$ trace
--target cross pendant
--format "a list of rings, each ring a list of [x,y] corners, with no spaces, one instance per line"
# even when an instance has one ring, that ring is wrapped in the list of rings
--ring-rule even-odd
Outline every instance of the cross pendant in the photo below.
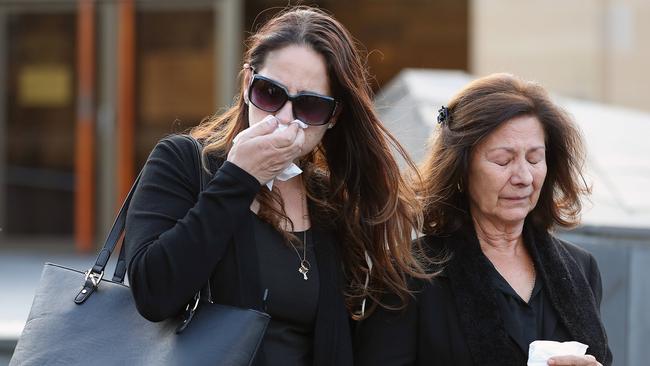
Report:
[[[308,280],[307,274],[309,270],[310,269],[303,265],[305,264],[301,264],[298,270],[303,276],[304,281],[305,280]]]

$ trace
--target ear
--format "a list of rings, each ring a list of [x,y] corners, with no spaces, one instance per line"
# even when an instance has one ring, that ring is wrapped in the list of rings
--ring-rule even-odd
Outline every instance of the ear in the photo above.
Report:
[[[249,103],[248,92],[248,88],[251,78],[250,65],[246,62],[243,66],[244,75],[243,78],[243,85],[244,85],[243,89],[243,93],[244,103],[248,105]]]
[[[250,82],[250,73],[246,73],[244,76],[244,88],[243,93],[244,103],[248,105],[249,103],[248,88],[249,90],[248,86]]]

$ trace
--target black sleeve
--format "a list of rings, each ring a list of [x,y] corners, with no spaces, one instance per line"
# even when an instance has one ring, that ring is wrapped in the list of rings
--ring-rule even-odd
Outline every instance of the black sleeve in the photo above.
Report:
[[[379,307],[369,317],[358,324],[355,333],[355,365],[364,366],[376,365],[389,366],[399,366],[412,365],[416,364],[417,351],[418,311],[417,300],[410,298],[406,308],[399,310],[389,310]]]
[[[181,136],[173,136],[160,141],[152,151],[143,169],[142,176],[129,207],[126,221],[125,238],[129,280],[138,310],[147,320],[158,321],[176,315],[191,298],[208,280],[213,270],[224,254],[238,225],[248,213],[249,207],[261,187],[259,182],[245,171],[233,164],[226,161],[197,198],[200,177],[193,142]]]
[[[596,261],[593,255],[589,254],[589,269],[588,280],[592,289],[598,308],[600,308],[602,297],[602,282],[600,272]]]

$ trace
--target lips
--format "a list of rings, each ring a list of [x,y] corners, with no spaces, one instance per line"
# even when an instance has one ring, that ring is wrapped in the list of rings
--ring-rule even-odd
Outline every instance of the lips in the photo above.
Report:
[[[510,201],[520,201],[525,200],[529,198],[529,196],[525,195],[527,196],[516,196],[502,197],[502,199]]]

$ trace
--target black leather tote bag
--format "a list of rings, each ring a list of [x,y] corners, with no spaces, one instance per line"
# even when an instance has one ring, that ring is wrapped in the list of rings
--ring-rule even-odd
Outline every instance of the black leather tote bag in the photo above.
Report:
[[[138,313],[129,287],[124,282],[126,268],[123,245],[120,251],[113,278],[109,280],[104,277],[104,269],[123,232],[127,209],[135,187],[139,181],[138,177],[121,208],[105,243],[91,269],[84,271],[49,263],[45,264],[26,324],[9,365],[213,365],[234,366],[251,365],[265,332],[270,316],[259,311],[215,304],[206,301],[205,291],[197,293],[182,315],[177,318],[154,323],[147,320]],[[205,183],[204,174],[201,170],[201,188]],[[192,138],[197,147],[200,162],[200,145]]]

